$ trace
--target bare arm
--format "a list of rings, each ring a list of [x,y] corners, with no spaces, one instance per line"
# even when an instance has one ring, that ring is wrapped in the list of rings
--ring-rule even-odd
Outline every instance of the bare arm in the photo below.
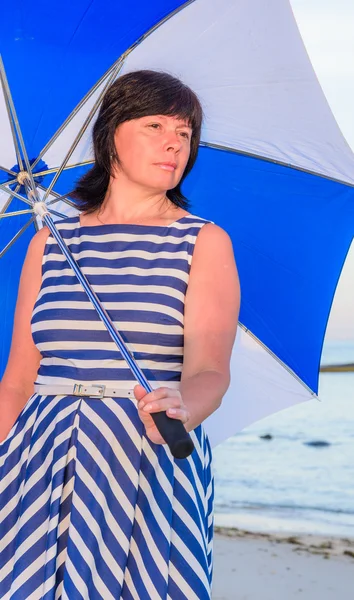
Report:
[[[227,233],[217,225],[207,224],[200,231],[195,246],[185,304],[184,333],[184,358],[180,390],[184,402],[190,414],[185,428],[190,432],[220,406],[222,399],[230,384],[230,358],[236,334],[241,296],[239,280],[231,240]]]
[[[34,236],[30,242],[22,269],[16,306],[11,347],[8,362],[0,386],[0,441],[5,439],[29,397],[34,393],[34,382],[36,378],[41,356],[33,341],[30,323],[33,309],[41,284],[41,266],[45,244],[50,232],[47,227],[43,227]]]
[[[134,388],[134,393],[138,403],[138,414],[145,426],[147,435],[154,443],[161,444],[166,443],[156,426],[151,414],[164,410],[170,417],[181,420],[187,431],[193,430],[220,406],[222,399],[230,384],[230,360],[237,329],[241,294],[238,274],[235,262],[231,239],[223,229],[209,222],[200,231],[196,241],[185,302],[184,329],[184,354],[180,386],[178,390],[164,386],[147,393],[143,386],[138,383]]]

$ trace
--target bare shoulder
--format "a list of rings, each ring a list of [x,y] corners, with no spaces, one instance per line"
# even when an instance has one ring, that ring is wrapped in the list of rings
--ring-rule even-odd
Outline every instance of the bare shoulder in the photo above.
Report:
[[[215,243],[230,244],[232,245],[231,239],[229,235],[223,228],[216,224],[212,223],[205,223],[202,227],[198,235],[198,240],[208,239],[208,242]]]
[[[26,256],[21,273],[20,288],[23,287],[23,281],[27,287],[27,289],[32,291],[32,294],[29,292],[33,299],[39,288],[41,279],[41,265],[46,242],[50,234],[50,229],[46,226],[44,226],[34,234],[29,244]]]
[[[46,226],[44,226],[36,232],[32,238],[29,245],[32,249],[37,249],[39,250],[43,248],[43,250],[50,233],[50,229]]]
[[[33,268],[33,263],[41,263],[43,256],[45,246],[50,233],[48,226],[44,226],[34,234],[29,244],[24,264],[24,270]],[[30,266],[27,264],[30,263]]]
[[[205,223],[198,234],[195,246],[192,264],[195,267],[202,263],[209,265],[215,264],[216,265],[220,264],[231,263],[235,266],[235,259],[232,241],[228,233],[221,227],[213,223]]]
[[[50,233],[48,226],[44,226],[34,234],[29,244],[22,270],[20,284],[25,280],[27,286],[28,286],[32,289],[34,294],[40,284],[41,274],[41,267],[45,246]]]
[[[219,292],[226,291],[234,295],[240,295],[240,286],[238,273],[231,236],[221,227],[213,223],[206,223],[202,227],[198,234],[195,245],[191,267],[189,287],[195,290],[202,285],[206,285],[210,288],[213,288],[215,293],[217,287]]]

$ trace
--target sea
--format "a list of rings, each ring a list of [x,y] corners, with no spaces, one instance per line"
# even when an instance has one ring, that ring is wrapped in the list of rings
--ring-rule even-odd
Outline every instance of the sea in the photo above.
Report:
[[[314,399],[287,409],[261,420],[213,448],[213,465],[215,485],[214,526],[233,527],[256,532],[327,535],[354,539],[354,372],[330,373],[321,372],[318,395],[321,401]],[[354,363],[354,340],[346,342],[325,342],[320,365]],[[268,440],[260,436],[272,436]]]

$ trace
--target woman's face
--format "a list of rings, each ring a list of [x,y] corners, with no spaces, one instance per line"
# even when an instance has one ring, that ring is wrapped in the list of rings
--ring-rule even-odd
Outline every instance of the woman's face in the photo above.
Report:
[[[121,165],[117,172],[121,169],[129,180],[151,189],[161,191],[172,189],[179,183],[189,159],[192,130],[187,123],[173,116],[154,115],[126,121],[117,127],[115,134],[115,144]],[[160,163],[175,162],[175,168],[168,168]]]

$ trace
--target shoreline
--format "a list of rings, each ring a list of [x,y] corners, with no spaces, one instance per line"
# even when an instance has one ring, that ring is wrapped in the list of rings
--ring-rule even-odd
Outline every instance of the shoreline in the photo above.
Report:
[[[261,533],[229,527],[214,526],[212,600],[284,600],[316,600],[351,600],[353,596],[354,550],[354,538],[338,537],[328,535],[276,533]]]
[[[354,538],[336,536],[330,535],[285,533],[279,532],[268,533],[245,530],[233,527],[218,526],[214,526],[214,533],[219,536],[230,538],[236,538],[258,540],[262,540],[279,544],[292,544],[294,552],[305,552],[320,555],[326,558],[333,556],[342,556],[351,559],[354,563]]]

